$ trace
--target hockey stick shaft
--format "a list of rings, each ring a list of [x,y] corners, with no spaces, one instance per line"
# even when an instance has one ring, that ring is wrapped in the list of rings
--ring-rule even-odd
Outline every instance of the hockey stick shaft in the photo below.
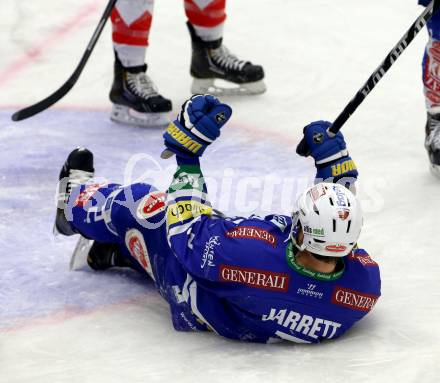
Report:
[[[372,74],[367,81],[348,104],[335,120],[329,129],[329,133],[336,134],[365,99],[383,77],[421,30],[438,10],[440,7],[440,0],[433,0],[426,8],[396,45],[389,53],[384,60]]]
[[[49,96],[35,104],[15,112],[12,116],[12,121],[19,121],[33,116],[47,109],[66,95],[73,87],[79,78],[86,64],[87,63],[96,44],[114,7],[117,0],[109,0],[109,1],[93,34],[81,59],[74,71],[67,81],[62,86]]]

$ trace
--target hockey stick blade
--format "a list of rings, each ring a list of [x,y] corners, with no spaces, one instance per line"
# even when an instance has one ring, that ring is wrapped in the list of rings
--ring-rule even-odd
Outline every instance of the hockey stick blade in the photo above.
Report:
[[[16,112],[12,115],[11,119],[14,121],[20,121],[33,116],[49,108],[61,99],[73,88],[80,76],[101,34],[117,0],[109,0],[109,1],[101,17],[100,21],[93,34],[81,59],[79,63],[70,77],[60,88],[50,95],[37,103]]]
[[[68,81],[62,85],[59,89],[52,94],[46,98],[37,103],[16,112],[12,115],[11,119],[14,121],[20,121],[26,119],[35,115],[47,109],[58,101],[66,95],[73,87],[76,82]]]
[[[440,0],[433,0],[411,26],[406,33],[389,53],[384,60],[368,79],[366,83],[363,86],[334,121],[332,125],[328,130],[328,135],[333,136],[338,133],[341,128],[361,104],[378,83],[397,60],[414,39],[420,31],[440,8]]]

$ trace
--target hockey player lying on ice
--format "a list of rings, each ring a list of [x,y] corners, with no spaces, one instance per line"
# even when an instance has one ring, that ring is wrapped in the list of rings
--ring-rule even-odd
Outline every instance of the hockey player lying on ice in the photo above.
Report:
[[[199,159],[206,147],[220,135],[220,129],[231,116],[231,108],[211,96],[197,95],[185,103],[179,116],[168,128],[164,135],[167,154],[176,153],[177,170],[166,194],[156,190],[152,185],[138,183],[123,187],[117,184],[93,185],[93,155],[86,149],[76,149],[68,157],[60,175],[60,196],[56,222],[57,231],[65,235],[79,234],[94,241],[88,255],[88,263],[93,269],[100,270],[115,266],[128,266],[139,270],[152,278],[160,294],[170,305],[172,321],[176,330],[212,331],[231,339],[259,342],[269,342],[281,339],[302,343],[314,343],[339,337],[373,308],[380,295],[380,278],[378,266],[365,251],[356,247],[362,224],[362,214],[356,197],[342,185],[331,183],[319,183],[305,191],[299,199],[291,217],[278,215],[226,218],[212,209],[200,167]],[[347,151],[343,136],[339,133],[334,139],[325,134],[329,123],[321,121],[308,125],[304,130],[304,138],[300,149],[314,157],[318,170],[317,177],[322,179],[339,172],[338,177],[357,177],[357,172]]]

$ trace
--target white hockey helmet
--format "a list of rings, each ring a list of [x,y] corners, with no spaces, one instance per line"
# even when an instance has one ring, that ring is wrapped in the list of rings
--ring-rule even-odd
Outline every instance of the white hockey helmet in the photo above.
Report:
[[[292,234],[292,240],[298,249],[303,250],[305,249],[312,253],[323,256],[342,257],[347,255],[351,252],[359,237],[363,222],[362,212],[359,202],[353,193],[342,185],[322,182],[315,185],[309,188],[299,197],[295,211],[292,216],[293,224],[293,228],[301,224],[302,229],[304,236],[303,242],[300,246]]]

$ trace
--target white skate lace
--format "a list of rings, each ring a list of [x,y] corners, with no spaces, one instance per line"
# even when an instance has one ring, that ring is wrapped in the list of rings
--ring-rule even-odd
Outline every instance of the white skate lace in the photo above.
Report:
[[[142,73],[133,73],[127,72],[127,83],[129,88],[131,92],[140,97],[146,99],[150,98],[150,97],[158,95],[158,91],[156,86],[146,73],[140,72]]]
[[[226,69],[233,70],[242,70],[247,63],[247,61],[239,60],[235,55],[231,54],[227,48],[222,46],[217,49],[211,50],[211,56],[214,62],[218,65]]]
[[[429,134],[427,138],[427,145],[431,147],[433,149],[440,150],[440,121],[436,119],[432,118],[431,118],[429,122]]]
[[[73,188],[87,183],[94,175],[92,172],[82,171],[84,170],[71,169],[69,172],[69,182],[67,186],[67,191],[69,194],[72,189]]]

